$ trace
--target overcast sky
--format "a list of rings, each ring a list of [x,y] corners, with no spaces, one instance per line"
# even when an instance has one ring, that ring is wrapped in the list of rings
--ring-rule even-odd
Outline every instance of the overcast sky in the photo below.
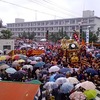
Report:
[[[25,21],[47,20],[54,19],[68,18],[81,17],[82,15],[82,11],[85,10],[94,10],[96,16],[100,16],[100,0],[0,0],[0,19],[4,20],[3,21],[3,24],[10,23],[11,23],[15,22],[15,18],[21,18],[25,19]]]

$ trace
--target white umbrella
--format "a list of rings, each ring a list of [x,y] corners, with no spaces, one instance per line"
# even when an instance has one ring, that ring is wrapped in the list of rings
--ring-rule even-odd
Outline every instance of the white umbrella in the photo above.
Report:
[[[78,78],[72,77],[68,77],[70,78],[67,78],[71,84],[76,84],[80,82],[76,79]]]
[[[39,41],[44,42],[46,41],[46,39],[42,39]]]
[[[29,67],[32,71],[33,70],[33,66],[31,65],[25,65],[21,68],[29,69]]]
[[[36,61],[42,59],[41,57],[35,57],[35,59]]]
[[[0,50],[0,53],[3,54],[3,52],[4,51]]]
[[[6,64],[4,64],[0,66],[0,69],[5,69],[11,67]]]
[[[13,68],[8,68],[4,71],[6,71],[6,73],[13,74],[17,71]]]
[[[87,81],[81,83],[81,87],[87,90],[92,90],[90,89],[94,90],[96,87],[93,82]]]
[[[31,61],[30,64],[36,64],[38,62],[36,61]]]
[[[82,92],[76,91],[74,92],[69,96],[70,100],[86,100],[86,97]]]
[[[55,82],[57,85],[64,84],[62,83],[69,82],[67,78],[63,77],[58,78]]]
[[[54,72],[56,72],[60,70],[60,68],[56,65],[49,68],[49,73]]]
[[[44,88],[48,90],[51,90],[57,88],[59,86],[54,82],[47,82],[46,84],[45,82]]]

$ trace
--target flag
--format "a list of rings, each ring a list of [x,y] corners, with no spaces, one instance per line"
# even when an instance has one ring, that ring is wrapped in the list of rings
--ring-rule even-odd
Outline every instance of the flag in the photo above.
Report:
[[[83,38],[81,44],[83,46],[85,46],[85,42]]]

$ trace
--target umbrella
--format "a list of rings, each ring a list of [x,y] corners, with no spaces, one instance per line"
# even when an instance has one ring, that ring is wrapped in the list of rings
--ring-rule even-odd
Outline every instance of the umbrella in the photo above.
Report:
[[[19,54],[15,54],[17,55],[12,56],[12,59],[18,60],[19,59],[25,59],[23,60],[27,59],[27,56],[25,55]]]
[[[93,91],[96,87],[93,82],[87,81],[81,83],[81,87],[87,90],[93,89]]]
[[[43,69],[39,72],[43,74],[48,74],[48,71],[45,69]]]
[[[48,63],[44,65],[46,66],[44,67],[51,67],[53,65],[49,63]]]
[[[61,68],[60,71],[62,73],[71,72],[71,69],[69,68]]]
[[[36,64],[38,62],[36,61],[31,61],[30,64]]]
[[[73,77],[69,77],[68,79],[71,84],[76,84],[80,82],[76,79],[78,78]]]
[[[79,83],[75,85],[75,89],[77,89],[82,86],[80,85],[83,83]]]
[[[36,62],[37,61],[43,58],[39,57],[35,57]]]
[[[4,51],[0,50],[0,53],[3,54],[3,52]]]
[[[17,60],[12,63],[12,67],[16,67],[19,66],[19,62]]]
[[[59,78],[55,81],[57,85],[60,85],[66,82],[70,82],[66,79],[68,78],[62,77]]]
[[[100,58],[100,53],[95,56],[98,58]]]
[[[22,63],[26,61],[22,59],[21,59],[17,61],[20,63]]]
[[[33,70],[33,66],[31,65],[25,65],[21,68],[29,69],[29,67],[32,71]]]
[[[65,75],[61,74],[56,74],[56,76],[54,78],[55,80],[61,77],[65,77]]]
[[[34,60],[35,60],[35,57],[33,56],[31,57],[30,57],[27,59]]]
[[[6,60],[6,56],[0,56],[0,61]]]
[[[71,83],[67,82],[65,82],[65,84],[64,82],[60,88],[61,93],[66,93],[64,94],[69,93],[74,89],[74,87]]]
[[[5,61],[0,61],[0,65],[5,64],[7,62]]]
[[[40,61],[42,62],[38,62],[33,66],[36,67],[43,67],[44,64],[45,66],[45,62]]]
[[[69,96],[70,100],[86,100],[86,97],[82,92],[76,91],[74,92]]]
[[[28,83],[35,84],[43,84],[38,80],[33,80]]]
[[[0,69],[5,69],[11,67],[6,64],[2,64],[0,67]]]
[[[54,72],[56,72],[60,70],[60,68],[59,67],[55,65],[55,66],[50,67],[49,69],[49,73]]]
[[[55,82],[54,76],[55,78],[56,74],[52,74],[54,75],[51,75],[49,81],[51,82]]]
[[[17,81],[22,79],[25,75],[22,71],[18,71],[11,75],[12,78],[16,80],[17,80]]]
[[[46,84],[45,82],[44,88],[48,90],[51,90],[57,88],[59,86],[54,82],[47,82]]]
[[[17,71],[13,68],[8,68],[4,71],[6,71],[6,73],[13,74]]]
[[[0,55],[0,60],[7,60],[11,58],[9,55],[2,55],[1,57]]]
[[[98,75],[98,72],[92,68],[88,68],[87,67],[86,72],[91,74],[92,75]]]
[[[86,90],[87,91],[84,91],[85,96],[86,95],[87,100],[90,100],[96,98],[97,93],[96,90]]]

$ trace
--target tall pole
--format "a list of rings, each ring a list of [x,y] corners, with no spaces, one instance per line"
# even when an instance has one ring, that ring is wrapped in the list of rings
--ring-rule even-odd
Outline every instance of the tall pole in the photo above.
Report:
[[[88,46],[89,42],[89,32],[90,26],[87,27],[86,36],[86,43]]]

